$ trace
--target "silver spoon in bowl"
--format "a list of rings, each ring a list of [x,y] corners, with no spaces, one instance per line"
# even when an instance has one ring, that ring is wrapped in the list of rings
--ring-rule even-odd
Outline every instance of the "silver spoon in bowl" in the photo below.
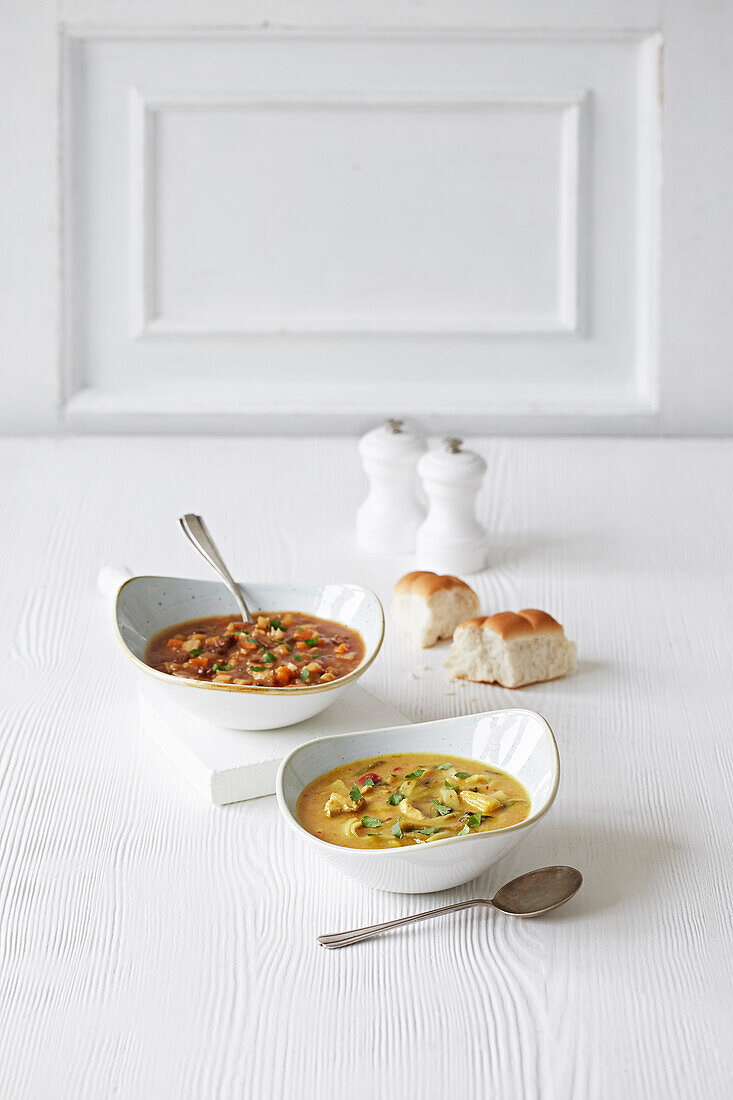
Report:
[[[350,931],[319,936],[318,941],[324,948],[335,949],[351,945],[371,938],[389,929],[453,912],[476,907],[492,907],[506,914],[521,917],[533,917],[546,913],[563,905],[576,894],[583,882],[583,876],[577,869],[567,866],[548,866],[524,874],[504,885],[492,899],[470,899],[417,914]]]
[[[232,577],[219,552],[201,516],[193,514],[186,514],[179,518],[179,524],[190,541],[228,588],[235,600],[245,623],[252,622],[253,620],[241,590]]]

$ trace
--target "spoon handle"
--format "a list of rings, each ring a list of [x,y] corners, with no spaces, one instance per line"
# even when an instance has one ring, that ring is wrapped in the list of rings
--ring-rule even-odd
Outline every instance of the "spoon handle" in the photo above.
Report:
[[[491,901],[484,899],[470,899],[424,912],[369,926],[344,932],[317,936],[319,944],[330,949],[335,949],[351,945],[371,938],[386,930],[449,913],[474,907],[491,906]]]
[[[217,572],[232,594],[242,615],[245,622],[253,621],[245,600],[238,586],[229,572],[201,516],[193,514],[186,514],[179,518],[179,523],[184,532],[194,546],[213,569]]]

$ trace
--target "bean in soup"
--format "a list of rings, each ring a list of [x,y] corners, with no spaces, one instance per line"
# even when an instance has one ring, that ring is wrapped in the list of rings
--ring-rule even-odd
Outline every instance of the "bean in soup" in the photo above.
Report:
[[[303,790],[297,804],[298,821],[307,831],[327,842],[351,848],[376,849],[425,843],[433,840],[501,829],[521,822],[529,816],[531,804],[528,793],[518,780],[506,772],[472,759],[428,753],[399,753],[377,758],[369,757],[339,767],[318,777]]]
[[[364,643],[357,632],[337,622],[295,612],[259,613],[251,624],[229,617],[212,617],[189,620],[161,631],[149,641],[145,654],[146,663],[157,670],[174,676],[216,683],[257,687],[306,687],[326,684],[344,677],[357,668],[364,655]]]

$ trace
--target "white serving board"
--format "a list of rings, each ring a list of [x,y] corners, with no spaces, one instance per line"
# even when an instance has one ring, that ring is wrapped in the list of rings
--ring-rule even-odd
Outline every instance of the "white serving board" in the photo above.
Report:
[[[320,714],[295,726],[271,731],[238,731],[214,725],[193,717],[181,706],[171,700],[158,684],[150,683],[139,687],[140,716],[143,728],[203,796],[217,806],[274,793],[275,778],[279,764],[285,755],[300,744],[318,737],[403,724],[408,721],[402,713],[356,684],[339,700]]]

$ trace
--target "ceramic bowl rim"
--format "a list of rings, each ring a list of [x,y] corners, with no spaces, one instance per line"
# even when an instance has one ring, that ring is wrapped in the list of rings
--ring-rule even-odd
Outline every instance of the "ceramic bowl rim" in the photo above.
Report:
[[[317,743],[322,744],[351,737],[359,737],[436,724],[434,720],[429,722],[406,724],[363,731],[331,735],[321,738],[314,738],[292,749],[281,762],[277,773],[275,794],[281,814],[297,833],[318,846],[320,850],[330,849],[359,858],[394,857],[414,852],[413,846],[406,846],[373,850],[353,848],[332,844],[315,836],[303,827],[287,805],[283,790],[283,779],[286,769],[295,755]],[[432,850],[459,842],[480,842],[492,837],[499,837],[525,829],[533,825],[546,815],[555,801],[559,786],[561,769],[559,751],[554,733],[547,719],[541,714],[528,708],[506,708],[436,720],[440,722],[449,722],[459,718],[471,718],[480,719],[502,713],[524,714],[539,719],[549,737],[554,763],[554,776],[552,788],[542,806],[523,821],[501,829],[471,834],[467,836],[454,836],[431,841],[428,847]]]
[[[370,667],[380,651],[385,635],[385,616],[381,601],[373,590],[354,582],[335,582],[343,587],[358,589],[372,597],[379,612],[379,636],[371,651],[367,653],[367,645],[364,639],[365,653],[363,660],[352,672],[325,685],[306,685],[299,688],[254,686],[217,683],[172,676],[151,667],[135,655],[130,649],[122,636],[119,625],[120,599],[125,588],[134,581],[147,580],[182,580],[197,583],[209,583],[199,579],[145,574],[128,578],[120,587],[115,598],[113,623],[117,639],[128,658],[145,673],[166,684],[245,695],[268,696],[278,698],[295,695],[303,697],[340,689],[355,681]],[[278,582],[263,582],[251,581],[252,586],[275,587]],[[327,586],[322,585],[289,585],[294,588],[303,587],[317,591]],[[150,636],[146,636],[146,645],[150,640]]]

